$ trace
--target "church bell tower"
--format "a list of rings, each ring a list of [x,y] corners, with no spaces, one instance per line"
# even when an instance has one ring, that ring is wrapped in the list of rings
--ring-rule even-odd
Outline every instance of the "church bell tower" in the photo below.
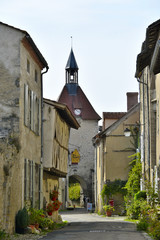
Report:
[[[66,69],[66,84],[78,84],[78,65],[77,65],[75,57],[72,48],[66,65],[65,71]]]

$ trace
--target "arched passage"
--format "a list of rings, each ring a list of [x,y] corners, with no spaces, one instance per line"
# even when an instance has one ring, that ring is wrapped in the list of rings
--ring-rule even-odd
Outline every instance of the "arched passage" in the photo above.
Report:
[[[84,196],[88,196],[87,185],[85,181],[81,176],[77,175],[73,175],[69,176],[69,184],[79,183],[81,187],[80,195],[80,199],[79,202],[80,206],[84,206]]]

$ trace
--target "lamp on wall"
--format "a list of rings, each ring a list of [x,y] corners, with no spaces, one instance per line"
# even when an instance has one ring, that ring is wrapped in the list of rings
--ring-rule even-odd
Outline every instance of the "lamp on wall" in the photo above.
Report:
[[[128,128],[127,127],[124,131],[125,138],[126,137],[130,137],[131,135],[131,130]]]
[[[138,134],[140,129],[139,128],[141,127],[139,126],[144,124],[140,124],[138,121],[134,124],[125,124],[125,126],[130,126],[130,128],[127,127],[124,131],[124,135],[127,137],[130,137],[132,135],[130,134],[135,135],[137,136],[137,134]]]

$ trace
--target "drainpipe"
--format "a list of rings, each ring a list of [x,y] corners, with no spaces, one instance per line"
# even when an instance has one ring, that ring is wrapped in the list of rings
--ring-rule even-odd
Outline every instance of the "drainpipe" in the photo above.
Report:
[[[147,83],[144,82],[144,76],[143,78],[143,82],[139,80],[141,79],[137,78],[137,81],[141,84],[143,84],[143,123],[144,127],[143,138],[143,147],[144,161],[145,159],[145,127],[146,129],[145,122],[145,113],[144,108],[145,106],[144,101],[144,85],[146,85],[147,89],[147,116],[146,116],[148,120],[148,151],[147,149],[148,153],[147,159],[149,170],[148,174],[149,176],[149,180],[150,178],[150,137],[149,122],[150,122],[149,119],[149,98],[148,83],[148,70],[147,73]],[[144,174],[145,172],[145,161],[144,163]],[[145,179],[145,176],[144,177]]]
[[[97,202],[98,204],[97,197],[97,151],[98,153],[97,149],[98,145],[96,139],[93,138],[92,141],[94,148],[94,201],[95,209],[97,209]]]
[[[40,199],[39,203],[39,207],[41,210],[42,206],[42,193],[41,195],[42,191],[42,187],[43,183],[42,185],[43,173],[43,165],[42,167],[43,161],[43,75],[48,72],[49,67],[48,66],[47,64],[46,69],[45,71],[41,73],[41,164],[39,170],[39,201]]]
[[[149,107],[149,98],[148,83],[148,68],[147,71],[147,107],[148,117],[147,115],[148,119],[148,155],[147,153],[148,157],[148,162],[149,170],[148,175],[149,173],[149,180],[150,178],[150,166],[151,168],[150,163],[150,127],[149,129],[150,124],[150,120]]]
[[[95,209],[97,206],[97,145],[95,145],[95,153],[94,151],[95,157],[95,184],[94,189],[95,187],[94,191],[95,189],[95,197],[94,202],[95,200]]]
[[[48,72],[49,67],[47,66],[46,65],[46,70],[45,71],[41,73],[41,165],[43,162],[43,75]]]

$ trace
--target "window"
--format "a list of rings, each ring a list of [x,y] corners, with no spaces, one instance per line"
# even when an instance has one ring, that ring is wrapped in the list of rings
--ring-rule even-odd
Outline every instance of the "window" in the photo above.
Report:
[[[24,161],[24,200],[26,201],[30,200],[31,202],[31,206],[34,206],[35,200],[35,184],[36,180],[35,171],[35,163],[33,161],[26,159]]]
[[[38,80],[38,73],[36,69],[35,71],[35,82],[39,81]]]
[[[27,58],[27,72],[30,73],[30,62]]]
[[[35,93],[31,90],[29,89],[27,84],[24,84],[24,124],[38,135],[39,135],[40,129],[40,101],[37,97]]]

